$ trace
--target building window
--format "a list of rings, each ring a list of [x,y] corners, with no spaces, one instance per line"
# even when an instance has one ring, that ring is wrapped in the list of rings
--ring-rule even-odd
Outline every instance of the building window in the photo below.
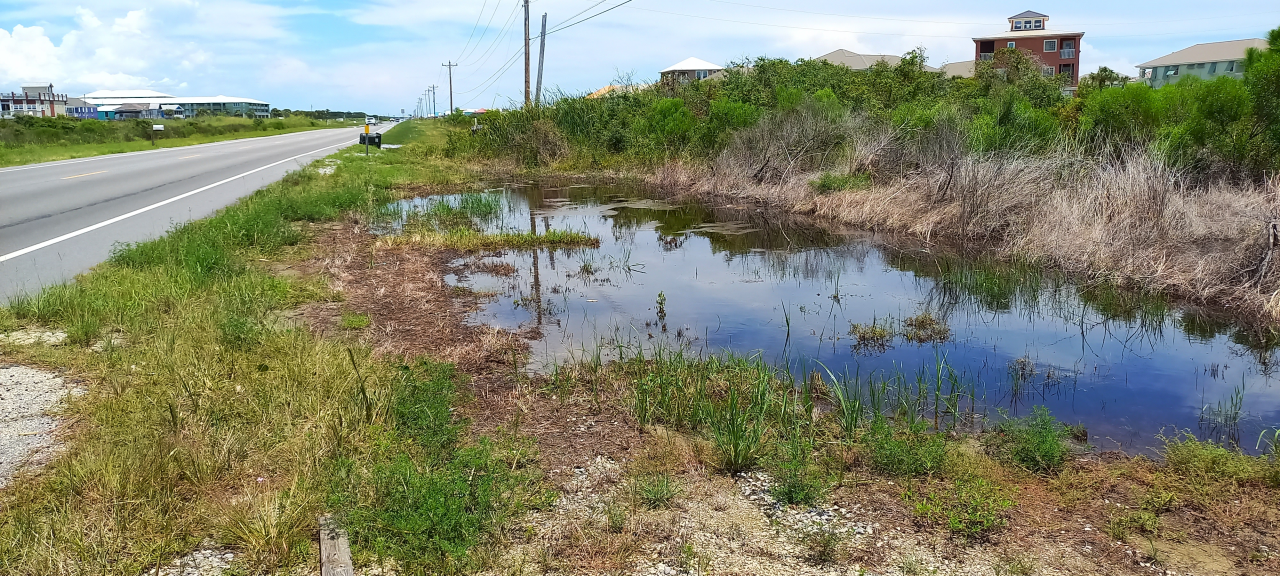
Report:
[[[1043,20],[1041,19],[1036,19],[1034,22],[1034,28],[1037,29],[1042,29],[1043,27]]]
[[[710,72],[706,70],[699,70],[695,72],[696,78],[700,80],[707,78]]]
[[[1007,48],[1015,48],[1016,43],[1012,41],[1008,41],[1010,42],[1007,42]]]
[[[1013,24],[1013,29],[1016,30],[1022,30],[1023,28],[1023,21],[1019,20],[1015,20]]]
[[[1057,51],[1057,40],[1044,40],[1044,52],[1053,52]]]
[[[1054,67],[1050,66],[1042,66],[1042,75],[1046,77],[1050,77],[1054,75]]]
[[[1228,62],[1227,63],[1226,72],[1231,73],[1235,72],[1236,68],[1236,61],[1230,61]]]
[[[1214,62],[1209,64],[1209,74],[1215,74],[1217,70],[1218,62]]]
[[[1180,66],[1168,66],[1166,69],[1166,77],[1174,76],[1178,76],[1180,71]]]

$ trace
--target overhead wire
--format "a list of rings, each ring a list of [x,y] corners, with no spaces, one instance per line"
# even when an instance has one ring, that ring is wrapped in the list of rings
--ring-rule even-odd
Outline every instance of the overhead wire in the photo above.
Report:
[[[493,20],[499,12],[503,0],[498,0],[483,30],[479,39],[477,39],[476,44],[472,47],[471,51],[464,54],[458,58],[459,62],[475,53],[475,52],[479,47],[492,28]]]
[[[461,52],[465,53],[467,49],[470,45],[471,41],[474,36],[479,24],[479,21],[482,19],[488,0],[484,0],[484,2],[479,13],[467,40]],[[461,60],[462,56],[460,56],[456,59]]]
[[[481,67],[486,63],[492,55],[494,50],[505,37],[511,29],[512,24],[515,20],[515,16],[520,7],[520,3],[516,2],[506,22],[503,27],[494,38],[485,52],[470,62],[463,63],[464,66],[471,68],[477,68]]]

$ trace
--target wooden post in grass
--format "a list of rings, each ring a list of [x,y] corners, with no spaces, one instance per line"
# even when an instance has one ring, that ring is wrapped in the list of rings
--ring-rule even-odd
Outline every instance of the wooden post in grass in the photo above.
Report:
[[[353,576],[354,572],[352,563],[348,538],[346,531],[339,527],[330,515],[324,515],[319,517],[319,535],[321,576]]]

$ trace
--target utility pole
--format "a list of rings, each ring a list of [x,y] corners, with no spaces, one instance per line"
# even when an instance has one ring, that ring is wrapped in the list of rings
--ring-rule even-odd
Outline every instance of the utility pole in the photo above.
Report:
[[[453,102],[452,79],[452,68],[458,65],[449,61],[449,63],[441,65],[448,68],[449,74],[449,94],[450,110],[450,114],[452,114],[454,110]]]
[[[545,42],[547,15],[545,12],[542,16],[537,75],[536,88],[534,98],[535,106],[539,106],[541,93],[542,84],[543,68],[545,52]]]
[[[436,95],[438,86],[433,84],[430,88],[431,100],[431,108],[433,116],[437,115],[436,104]]]
[[[524,104],[526,108],[530,106],[531,102],[531,85],[530,46],[530,23],[529,0],[524,0],[523,4],[524,8],[524,94]]]

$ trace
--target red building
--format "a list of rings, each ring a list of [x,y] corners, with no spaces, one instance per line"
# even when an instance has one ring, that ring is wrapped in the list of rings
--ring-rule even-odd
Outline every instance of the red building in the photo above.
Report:
[[[1027,11],[1009,18],[1009,30],[1001,34],[985,37],[975,38],[975,60],[991,60],[997,50],[1011,47],[1016,48],[1036,58],[1041,62],[1046,75],[1064,74],[1070,78],[1068,91],[1074,91],[1079,81],[1079,59],[1083,32],[1053,30],[1048,27],[1049,16],[1037,12]]]

